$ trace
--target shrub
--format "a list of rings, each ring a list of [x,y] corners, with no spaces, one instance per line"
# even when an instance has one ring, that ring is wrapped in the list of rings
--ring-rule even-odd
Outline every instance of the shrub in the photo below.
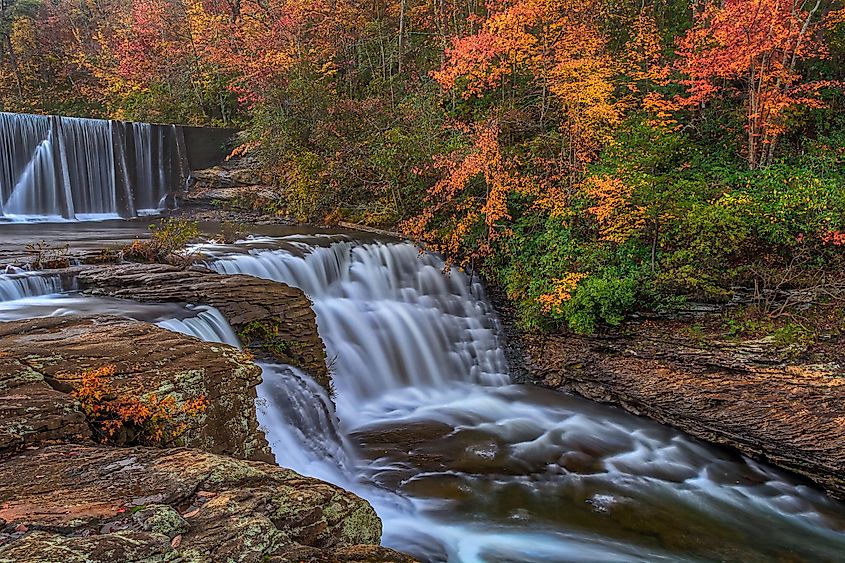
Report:
[[[617,327],[629,313],[633,312],[636,303],[639,283],[635,276],[624,276],[614,269],[608,269],[599,276],[586,277],[578,286],[571,299],[566,302],[562,308],[562,313],[570,329],[579,334],[592,334],[600,322]]]
[[[200,235],[199,227],[197,222],[170,218],[161,221],[159,225],[151,224],[149,228],[151,233],[150,239],[145,240],[137,239],[123,251],[126,258],[152,262],[172,263],[180,265],[186,265],[192,260],[193,255],[185,251],[187,245],[197,240]]]
[[[81,373],[81,385],[72,394],[80,403],[82,409],[93,427],[96,437],[100,442],[121,445],[137,444],[156,445],[170,444],[183,435],[188,428],[188,420],[204,412],[208,406],[204,396],[178,404],[172,394],[159,399],[155,393],[141,397],[116,395],[108,380],[115,375],[115,365],[107,365],[99,368],[86,370]]]
[[[54,246],[44,240],[33,243],[27,244],[25,247],[26,253],[32,256],[31,262],[31,266],[36,269],[57,269],[70,267],[69,245],[59,246]]]

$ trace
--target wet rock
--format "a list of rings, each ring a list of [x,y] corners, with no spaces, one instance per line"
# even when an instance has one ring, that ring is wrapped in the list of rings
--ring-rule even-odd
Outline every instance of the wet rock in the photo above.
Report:
[[[252,157],[247,156],[240,158],[234,158],[212,167],[191,172],[196,184],[186,194],[186,199],[195,199],[201,197],[203,190],[250,186],[259,186],[262,182],[262,167],[259,161]]]
[[[297,366],[311,374],[318,383],[329,389],[330,385],[325,349],[317,331],[316,319],[309,300],[301,290],[280,283],[243,275],[223,275],[207,271],[187,270],[165,265],[141,264],[116,265],[81,270],[78,275],[79,288],[85,293],[130,299],[145,302],[174,302],[209,305],[218,309],[248,345],[285,363]]]
[[[649,324],[627,327],[628,334],[612,334],[590,338],[562,335],[526,337],[523,343],[525,364],[534,381],[552,388],[575,392],[590,399],[618,405],[635,414],[644,415],[710,442],[731,447],[745,454],[806,476],[836,496],[845,498],[845,409],[845,361],[841,352],[842,344],[831,343],[825,362],[797,355],[793,348],[779,348],[766,338],[739,342],[697,341],[684,333],[685,326]]]
[[[259,430],[254,406],[261,370],[239,350],[226,345],[207,343],[142,322],[106,316],[92,317],[67,316],[0,323],[0,387],[6,398],[0,408],[0,450],[19,449],[22,445],[56,440],[89,439],[91,434],[84,426],[83,419],[71,395],[48,386],[45,380],[60,382],[64,387],[77,388],[81,383],[81,372],[109,365],[115,366],[115,373],[109,384],[116,394],[126,396],[173,396],[178,403],[205,396],[207,408],[197,415],[172,424],[186,424],[186,430],[179,440],[181,444],[242,458],[272,460],[266,440]]]
[[[155,561],[174,560],[199,561],[411,561],[406,556],[378,547],[382,526],[372,507],[364,500],[337,487],[270,464],[239,460],[191,449],[111,448],[101,446],[61,445],[26,451],[0,466],[0,516],[11,526],[24,525],[29,532],[8,538],[0,548],[0,561]],[[137,501],[152,497],[161,500],[155,504],[137,506]],[[50,479],[35,478],[42,474],[51,475]]]

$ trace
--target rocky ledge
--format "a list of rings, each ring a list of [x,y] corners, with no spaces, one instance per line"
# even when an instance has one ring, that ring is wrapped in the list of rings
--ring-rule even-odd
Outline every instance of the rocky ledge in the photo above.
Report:
[[[254,401],[262,373],[249,354],[230,346],[205,342],[146,323],[110,316],[65,316],[0,323],[0,562],[33,562],[92,563],[122,561],[150,562],[335,562],[339,561],[406,562],[411,558],[380,546],[381,522],[368,502],[338,487],[300,475],[276,465],[257,422]],[[302,295],[284,286],[273,288],[246,278],[240,292],[223,276],[180,272],[183,294],[172,288],[171,299],[222,305],[215,297],[229,291],[233,302],[227,313],[247,324],[268,313],[253,303],[274,303],[271,314],[292,314],[285,330],[308,326],[306,335],[317,334],[312,316],[301,314]],[[148,440],[145,433],[134,433],[130,418],[114,434],[105,434],[97,412],[78,395],[91,382],[82,375],[106,367],[103,400],[170,398],[179,406],[202,396],[206,407],[199,412],[173,411],[173,417],[159,423],[175,428],[168,442]],[[150,268],[151,278],[168,287],[161,279],[177,275],[167,268]]]
[[[89,318],[69,316],[0,323],[0,429],[0,454],[13,452],[28,445],[58,441],[90,440],[91,434],[79,405],[70,394],[81,385],[83,371],[114,366],[114,375],[109,378],[108,385],[116,395],[140,397],[155,394],[159,397],[173,396],[178,404],[199,397],[207,399],[207,409],[187,421],[179,442],[212,452],[250,459],[273,460],[266,440],[259,430],[255,410],[256,387],[261,380],[261,369],[236,348],[220,344],[210,344],[142,322],[106,316]]]
[[[406,562],[412,559],[379,546],[381,524],[370,504],[342,489],[270,464],[238,460],[193,449],[113,448],[64,444],[28,450],[4,463],[0,485],[0,562],[59,561],[70,563],[185,561],[248,561],[277,563],[307,561],[367,561]]]
[[[123,265],[86,268],[79,271],[76,276],[78,287],[83,293],[129,299],[145,302],[174,302],[209,305],[218,309],[237,332],[243,344],[257,352],[271,356],[276,360],[302,368],[328,390],[330,386],[325,349],[317,331],[315,316],[309,300],[302,291],[284,284],[243,275],[223,275],[203,270],[189,270],[161,264],[127,264]]]
[[[590,338],[562,335],[526,337],[521,345],[530,379],[548,387],[574,392],[593,400],[619,405],[629,411],[675,427],[702,440],[728,446],[754,458],[766,461],[810,478],[834,496],[845,498],[845,425],[842,418],[845,401],[845,359],[842,342],[831,342],[816,351],[778,345],[770,339],[736,341],[693,338],[686,324],[666,322],[649,322],[627,327],[627,331]]]

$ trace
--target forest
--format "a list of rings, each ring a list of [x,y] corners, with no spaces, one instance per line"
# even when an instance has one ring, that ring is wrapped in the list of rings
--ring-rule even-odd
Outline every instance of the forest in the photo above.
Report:
[[[328,223],[343,220],[396,229],[496,283],[515,305],[522,326],[537,329],[566,328],[581,334],[619,323],[635,312],[671,310],[690,301],[723,302],[745,290],[763,315],[777,317],[806,301],[838,300],[845,292],[845,9],[835,0],[308,0],[0,0],[0,110],[239,128],[247,133],[232,157],[256,159],[279,197],[252,203],[302,221]]]

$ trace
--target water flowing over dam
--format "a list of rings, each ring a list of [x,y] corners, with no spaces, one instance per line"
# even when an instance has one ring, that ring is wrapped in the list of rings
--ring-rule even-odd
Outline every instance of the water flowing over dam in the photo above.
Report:
[[[183,128],[179,126],[123,122],[110,120],[0,113],[0,218],[13,221],[129,217],[153,213],[172,205],[172,197],[175,191],[182,188],[190,172]]]

